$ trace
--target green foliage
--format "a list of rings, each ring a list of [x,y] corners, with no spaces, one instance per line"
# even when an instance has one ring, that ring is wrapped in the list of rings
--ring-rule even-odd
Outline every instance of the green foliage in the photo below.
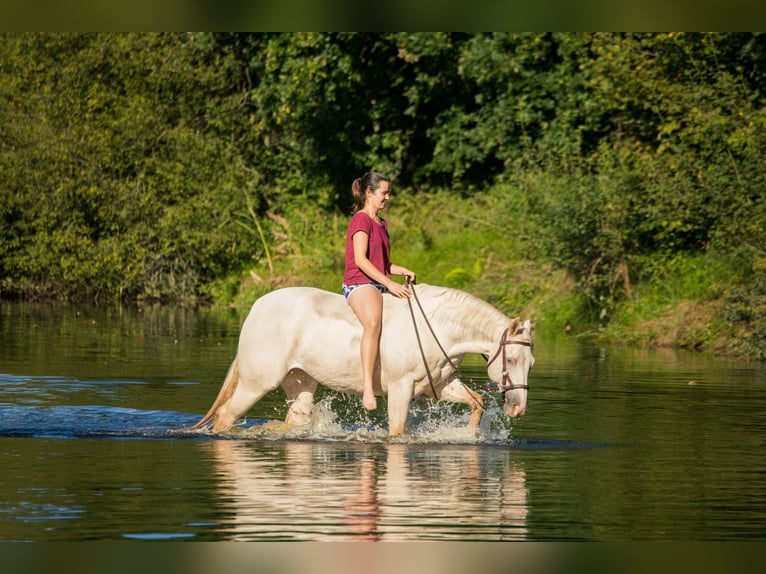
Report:
[[[256,248],[227,231],[232,213],[240,207],[237,190],[248,178],[224,140],[207,136],[204,120],[205,94],[214,87],[206,84],[206,74],[200,74],[192,39],[184,35],[125,35],[3,35],[0,92],[9,121],[2,123],[0,185],[4,205],[0,230],[3,246],[1,291],[13,294],[103,298],[122,297],[188,297],[203,294],[206,282],[229,271]]]
[[[744,269],[742,273],[734,276],[734,283],[728,288],[724,312],[725,319],[731,324],[741,328],[734,330],[731,346],[740,354],[754,356],[762,360],[766,360],[766,255],[762,252],[756,256],[751,253],[743,254],[737,264]]]
[[[731,272],[726,261],[717,253],[692,254],[680,252],[665,258],[656,255],[642,264],[644,274],[636,288],[633,297],[618,307],[608,323],[604,332],[604,337],[612,339],[622,339],[632,337],[629,333],[635,326],[645,324],[656,330],[672,327],[672,321],[668,314],[674,314],[677,310],[686,308],[686,318],[678,317],[691,323],[695,321],[694,311],[688,308],[689,304],[704,306],[709,303],[717,303],[725,293],[727,280]],[[698,346],[709,345],[713,341],[689,340],[687,346]],[[660,336],[656,333],[652,336]]]

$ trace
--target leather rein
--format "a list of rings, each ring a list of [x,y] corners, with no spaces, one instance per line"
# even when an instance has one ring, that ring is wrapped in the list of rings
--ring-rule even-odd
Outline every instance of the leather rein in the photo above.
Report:
[[[487,368],[496,360],[499,355],[502,355],[503,366],[502,377],[503,375],[502,383],[498,383],[498,392],[502,395],[511,390],[518,389],[528,389],[528,385],[515,385],[512,380],[505,367],[506,363],[506,349],[508,344],[516,344],[526,346],[531,348],[531,343],[527,341],[508,339],[509,328],[506,328],[503,332],[498,348],[492,358],[488,360]],[[459,373],[459,368],[450,358],[439,341],[428,319],[417,295],[414,283],[409,282],[408,278],[405,276],[405,285],[409,287],[413,295],[423,317],[435,341],[442,353],[456,373]],[[435,389],[433,376],[429,367],[425,354],[418,329],[411,298],[408,297],[407,300],[419,348],[429,381],[434,398],[437,398]]]
[[[416,337],[423,362],[434,398],[437,398],[433,377],[427,361],[419,333],[411,299],[408,296],[407,300],[411,316]],[[436,343],[451,366],[457,372],[458,368],[447,354],[438,339],[427,317],[416,293],[414,283],[410,282],[408,277],[405,276],[405,286],[409,287],[416,301],[422,315]]]

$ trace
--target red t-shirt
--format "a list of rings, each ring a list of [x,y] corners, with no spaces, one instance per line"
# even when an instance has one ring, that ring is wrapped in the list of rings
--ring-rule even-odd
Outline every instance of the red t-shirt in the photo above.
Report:
[[[353,236],[360,231],[368,234],[368,247],[366,255],[376,268],[386,275],[390,277],[390,244],[386,221],[381,218],[381,224],[377,223],[364,212],[360,211],[353,215],[349,224],[347,234],[345,258],[345,270],[342,284],[351,285],[370,282],[373,280],[360,270],[355,262],[353,246]]]

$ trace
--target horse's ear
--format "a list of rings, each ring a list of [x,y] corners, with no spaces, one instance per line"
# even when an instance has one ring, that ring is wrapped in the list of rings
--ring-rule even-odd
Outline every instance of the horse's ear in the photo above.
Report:
[[[509,327],[509,333],[514,335],[517,331],[519,326],[520,321],[520,317],[515,317],[517,318],[512,319],[511,323]]]
[[[531,323],[529,319],[527,319],[524,323],[522,328],[528,331],[531,332]]]

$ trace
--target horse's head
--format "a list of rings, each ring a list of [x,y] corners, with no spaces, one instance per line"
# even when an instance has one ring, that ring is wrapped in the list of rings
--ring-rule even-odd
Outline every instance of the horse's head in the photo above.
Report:
[[[496,382],[504,400],[504,412],[513,419],[521,416],[526,412],[528,387],[528,374],[535,361],[532,351],[531,329],[530,320],[525,321],[522,325],[518,317],[512,321],[510,326],[502,332],[496,350],[488,362],[488,377]]]

